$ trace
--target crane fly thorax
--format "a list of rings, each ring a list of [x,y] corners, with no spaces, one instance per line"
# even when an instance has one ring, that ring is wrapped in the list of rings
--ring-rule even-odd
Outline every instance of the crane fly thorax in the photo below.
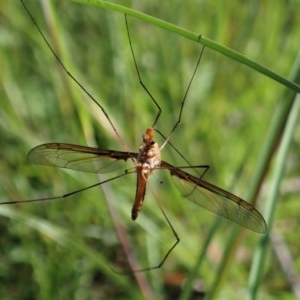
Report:
[[[153,138],[153,129],[151,128],[147,128],[146,132],[143,136],[143,143],[139,148],[139,154],[137,158],[137,169],[148,170],[148,171],[160,166],[161,160],[160,148]],[[147,171],[144,173],[148,173]]]

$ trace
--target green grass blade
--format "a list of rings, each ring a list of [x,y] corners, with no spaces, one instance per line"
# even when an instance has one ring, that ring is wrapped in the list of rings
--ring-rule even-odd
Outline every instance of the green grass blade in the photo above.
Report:
[[[248,299],[256,299],[257,295],[257,291],[259,286],[260,280],[263,274],[264,265],[266,257],[267,247],[269,241],[277,203],[279,200],[279,189],[290,148],[290,147],[298,121],[300,112],[300,95],[298,94],[294,100],[287,122],[283,135],[281,144],[279,148],[277,158],[275,164],[270,196],[269,196],[266,204],[265,217],[267,223],[269,227],[269,231],[261,239],[259,245],[255,253],[251,272],[249,282],[249,290]]]
[[[249,186],[248,195],[247,199],[253,199],[249,202],[253,202],[258,193],[269,165],[275,152],[274,151],[278,139],[280,139],[282,128],[286,127],[287,138],[282,140],[281,151],[284,151],[284,157],[286,160],[287,149],[290,144],[290,138],[296,124],[294,114],[297,114],[298,106],[294,103],[299,101],[299,96],[294,100],[295,94],[289,90],[285,90],[282,97],[286,101],[279,101],[273,116],[270,126],[269,131],[266,135],[266,140],[261,150],[253,176]],[[274,194],[271,194],[267,206],[268,208],[264,216],[268,227],[268,233],[263,236],[257,249],[257,254],[254,260],[250,280],[250,294],[254,297],[258,288],[259,279],[263,269],[263,257],[266,253],[267,243],[268,238],[272,225],[271,221],[275,210],[275,196],[278,193],[279,181],[282,175],[282,164],[284,160],[280,160],[280,164],[277,169],[276,176],[276,182]],[[223,260],[219,267],[216,278],[211,290],[211,298],[215,299],[220,291],[229,267],[237,248],[238,242],[241,236],[242,232],[239,228],[235,228],[230,239],[227,244]],[[297,81],[299,80],[300,72],[300,52],[299,52],[294,64],[294,68],[291,72],[290,77]],[[286,124],[287,117],[290,114],[292,125]],[[294,113],[293,102],[295,107],[295,111]]]

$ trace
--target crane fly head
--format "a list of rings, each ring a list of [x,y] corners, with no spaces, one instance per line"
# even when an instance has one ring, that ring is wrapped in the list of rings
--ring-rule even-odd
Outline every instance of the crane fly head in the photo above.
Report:
[[[143,142],[147,145],[153,144],[154,143],[153,138],[154,132],[153,128],[147,128],[145,134],[143,136]]]

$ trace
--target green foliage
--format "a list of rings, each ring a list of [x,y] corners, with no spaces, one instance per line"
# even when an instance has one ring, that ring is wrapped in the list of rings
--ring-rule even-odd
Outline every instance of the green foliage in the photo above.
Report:
[[[229,299],[243,299],[249,292],[248,281],[252,260],[261,236],[224,221],[181,197],[168,178],[156,171],[149,184],[182,240],[160,270],[121,276],[113,270],[128,269],[128,259],[136,269],[156,265],[175,241],[149,188],[142,212],[135,223],[130,220],[130,211],[135,191],[135,176],[129,175],[66,199],[39,203],[0,206],[1,249],[0,272],[0,299],[158,299],[191,298],[189,286],[195,286],[216,298]],[[189,0],[183,1],[127,1],[128,7],[178,26],[196,36],[202,34],[212,47],[206,47],[196,76],[190,89],[180,125],[170,140],[193,165],[208,164],[211,168],[205,176],[206,180],[235,193],[248,201],[254,201],[263,215],[266,202],[274,188],[271,184],[273,165],[274,141],[279,142],[293,98],[293,92],[287,92],[287,87],[254,70],[237,60],[237,56],[231,59],[219,52],[215,44],[233,49],[259,65],[272,69],[275,75],[297,82],[300,27],[300,15],[297,1],[256,1],[246,4],[239,1],[219,2]],[[26,161],[26,153],[36,145],[48,142],[64,142],[119,150],[123,149],[106,118],[60,67],[32,23],[19,1],[7,1],[1,4],[0,58],[1,64],[1,89],[0,132],[1,136],[0,201],[31,199],[64,194],[112,177],[118,173],[96,175],[32,165]],[[139,84],[129,46],[123,14],[113,10],[66,1],[33,1],[25,1],[27,6],[51,44],[69,70],[104,107],[128,147],[134,152],[138,148],[145,128],[151,126],[157,112],[149,97]],[[133,17],[128,17],[130,33],[141,76],[163,111],[157,126],[167,136],[177,119],[180,105],[202,46],[180,35],[179,31],[166,30]],[[295,260],[295,273],[300,273],[299,256],[299,185],[290,185],[299,179],[299,125],[287,148],[285,168],[280,171],[282,187],[278,203],[268,207],[275,213],[270,231],[282,236]],[[263,250],[268,250],[265,262],[251,275],[260,280],[259,299],[293,299],[290,284],[275,256],[272,243],[266,243]],[[178,166],[186,163],[167,146],[162,158]],[[261,194],[255,199],[255,194],[261,184]],[[124,170],[133,167],[126,163]]]

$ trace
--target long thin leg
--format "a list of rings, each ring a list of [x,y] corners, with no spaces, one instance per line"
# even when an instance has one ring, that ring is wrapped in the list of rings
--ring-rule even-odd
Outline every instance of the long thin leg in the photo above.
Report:
[[[173,148],[176,153],[187,163],[190,168],[196,168],[200,166],[194,166],[190,164],[190,163],[182,153],[169,141],[168,140],[168,145],[172,147],[170,148]],[[155,131],[160,135],[166,140],[167,139],[165,135],[160,132],[160,131],[156,129]],[[208,168],[210,167],[208,166],[207,166]]]
[[[118,139],[124,148],[125,150],[129,152],[128,148],[120,135],[117,130],[114,124],[107,113],[103,106],[96,99],[77,79],[74,75],[70,73],[70,72],[57,54],[43,33],[32,14],[31,13],[28,9],[23,1],[24,0],[20,0],[25,10],[32,21],[35,27],[48,47],[59,64],[70,78],[74,81],[85,94],[99,107],[108,121],[112,127]]]
[[[134,62],[135,67],[139,81],[139,82],[143,88],[149,96],[157,108],[158,110],[156,117],[152,125],[152,128],[154,128],[162,112],[161,108],[160,106],[146,86],[143,81],[141,77],[136,59],[133,49],[129,28],[127,16],[125,13],[125,20],[128,38],[130,46],[130,48]],[[182,114],[184,106],[189,90],[194,78],[201,60],[204,49],[204,47],[202,47],[201,51],[194,70],[190,81],[189,82],[182,101],[178,117],[178,119],[169,134],[165,141],[161,147],[161,149],[167,144],[172,134],[176,129],[181,121]],[[200,35],[199,40],[201,37]]]
[[[180,239],[178,235],[168,217],[162,206],[158,200],[156,195],[154,191],[148,183],[148,188],[149,188],[152,194],[162,213],[165,219],[175,238],[175,241],[172,246],[171,246],[163,257],[161,261],[155,266],[140,269],[130,270],[117,270],[113,269],[115,273],[122,274],[129,274],[153,270],[161,268],[173,250],[177,245],[180,241]]]
[[[2,205],[17,204],[24,203],[39,202],[56,200],[68,198],[69,197],[79,193],[103,184],[114,180],[121,177],[131,173],[128,171],[124,173],[108,179],[97,183],[68,193],[58,196],[47,197],[35,199],[24,200],[20,200],[10,201],[0,202],[0,205]]]
[[[125,13],[125,20],[127,32],[130,48],[132,55],[135,67],[139,81],[139,82],[143,88],[149,96],[157,108],[158,111],[155,119],[152,125],[152,128],[154,128],[160,116],[162,111],[160,106],[146,86],[142,80],[137,63],[135,55],[133,49],[131,38],[129,30],[128,19],[127,21],[127,16]]]
[[[199,56],[194,70],[192,74],[192,76],[189,82],[183,98],[180,109],[178,117],[178,119],[173,127],[170,132],[168,136],[164,142],[161,146],[160,149],[163,149],[167,143],[168,143],[171,136],[179,125],[180,124],[184,106],[185,104],[186,99],[192,83],[196,73],[201,60],[204,49],[204,47],[202,47],[201,51]]]

